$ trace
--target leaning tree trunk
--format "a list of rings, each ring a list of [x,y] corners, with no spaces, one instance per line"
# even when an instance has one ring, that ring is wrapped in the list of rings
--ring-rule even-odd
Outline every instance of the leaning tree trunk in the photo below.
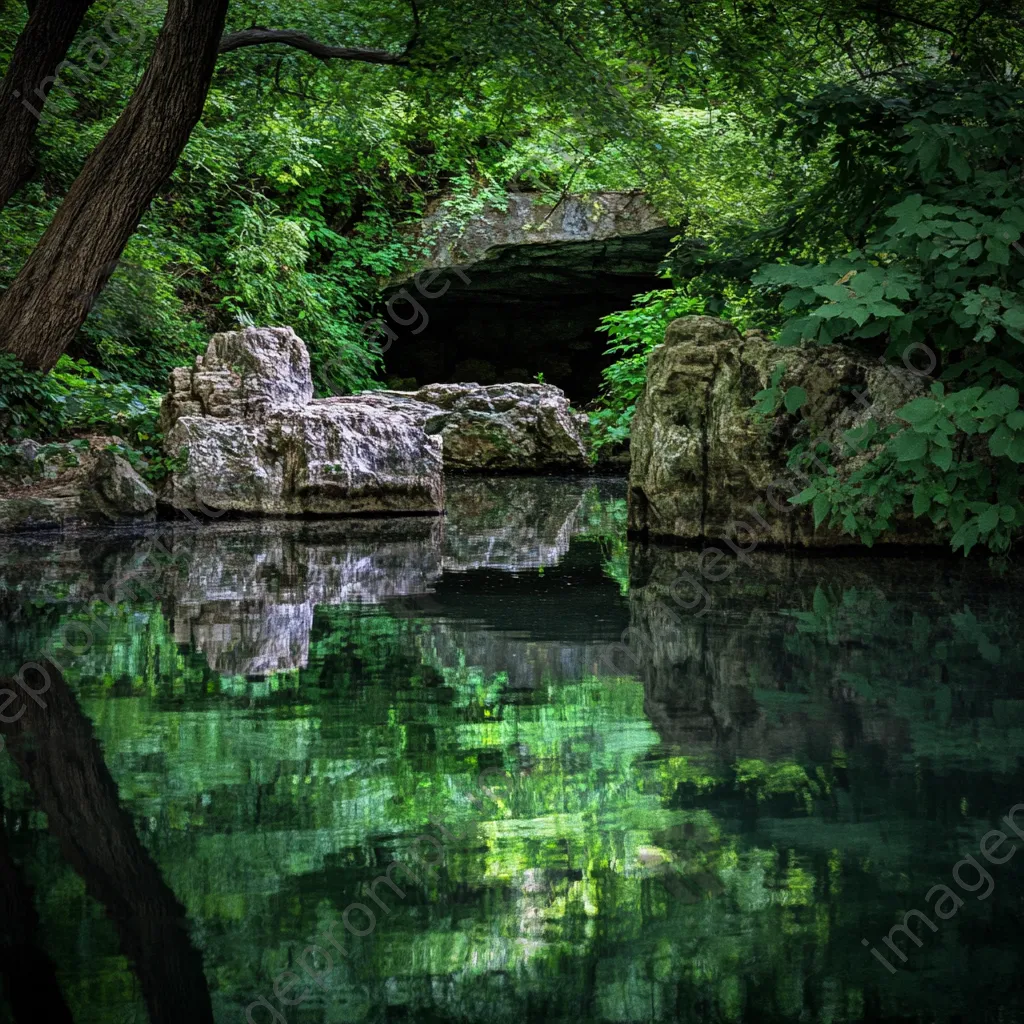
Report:
[[[0,211],[4,207],[33,167],[32,144],[49,90],[83,20],[84,15],[96,0],[37,0],[18,40],[6,74],[0,86]]]
[[[166,17],[146,73],[122,115],[88,159],[50,225],[10,288],[0,298],[0,349],[19,357],[29,368],[50,370],[75,336],[152,199],[172,173],[200,115],[212,80],[229,0],[170,0]]]

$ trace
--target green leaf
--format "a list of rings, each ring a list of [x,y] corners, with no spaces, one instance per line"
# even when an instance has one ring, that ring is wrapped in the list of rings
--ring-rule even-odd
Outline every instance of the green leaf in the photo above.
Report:
[[[817,495],[817,488],[812,485],[801,492],[797,495],[790,498],[789,502],[796,505],[805,504],[813,500]]]
[[[948,471],[952,463],[952,452],[949,448],[935,447],[931,453],[931,459],[934,464],[944,471]]]
[[[931,497],[928,491],[925,487],[919,487],[915,490],[912,505],[913,514],[915,518],[929,511],[932,503]]]
[[[831,505],[828,496],[824,494],[818,494],[814,499],[812,507],[815,527],[819,526],[827,516],[830,510]]]
[[[979,533],[987,533],[994,529],[999,524],[999,506],[993,506],[979,516],[977,521]]]
[[[939,404],[932,398],[922,396],[903,406],[897,413],[898,417],[914,425],[926,422],[934,417],[939,411]]]
[[[1015,436],[1004,422],[998,426],[989,439],[989,448],[992,455],[996,457],[1001,457],[1007,454],[1009,447]]]
[[[787,411],[791,414],[795,414],[800,408],[806,404],[808,400],[808,396],[804,388],[799,386],[795,386],[790,388],[786,391],[784,401]]]
[[[921,459],[926,455],[928,447],[927,437],[912,431],[905,430],[896,436],[893,442],[898,461],[903,462],[909,462]]]
[[[1014,462],[1018,464],[1024,463],[1024,434],[1016,434],[1007,447],[1005,454]]]
[[[1018,390],[1008,385],[1004,385],[984,394],[978,403],[980,409],[984,415],[1006,415],[1017,409],[1020,399]]]

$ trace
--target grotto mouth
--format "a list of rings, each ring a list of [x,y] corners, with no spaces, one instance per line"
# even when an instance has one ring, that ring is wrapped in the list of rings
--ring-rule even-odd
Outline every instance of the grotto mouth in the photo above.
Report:
[[[387,290],[384,317],[395,336],[384,358],[389,387],[408,390],[434,382],[475,382],[481,384],[538,381],[557,385],[578,406],[593,400],[599,394],[602,369],[613,360],[604,354],[609,342],[607,333],[597,331],[602,317],[629,307],[635,294],[667,286],[659,272],[678,229],[659,227],[635,234],[596,240],[501,245],[490,248],[485,259],[461,267],[436,270]]]

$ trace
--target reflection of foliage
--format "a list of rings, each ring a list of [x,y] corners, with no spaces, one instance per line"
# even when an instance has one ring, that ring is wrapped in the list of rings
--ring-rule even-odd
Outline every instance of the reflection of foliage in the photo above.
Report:
[[[738,785],[754,793],[759,802],[771,796],[788,793],[795,795],[810,813],[814,800],[829,793],[831,785],[820,766],[817,770],[817,780],[809,778],[805,768],[798,764],[786,761],[770,764],[758,759],[742,759],[735,764],[736,781]]]
[[[909,724],[919,756],[932,756],[945,767],[954,762],[980,763],[990,767],[1007,767],[1016,762],[1008,749],[1024,739],[1024,728],[1014,667],[1024,661],[1024,652],[1016,609],[1000,601],[987,608],[983,597],[943,594],[944,607],[925,609],[890,600],[876,591],[853,588],[830,590],[818,586],[809,611],[795,610],[786,613],[796,620],[796,631],[785,638],[785,649],[792,660],[791,679],[786,688],[792,693],[814,693],[837,685],[849,698],[875,706],[884,706]],[[978,736],[996,728],[992,713],[1004,720],[989,742],[979,743]],[[983,689],[979,689],[979,665],[986,666]],[[978,720],[979,702],[990,711]]]
[[[606,575],[618,584],[621,593],[625,595],[629,589],[629,556],[626,530],[628,517],[627,502],[621,498],[603,499],[594,487],[586,496],[581,518],[586,525],[577,535],[579,541],[596,540],[601,546],[603,566]]]

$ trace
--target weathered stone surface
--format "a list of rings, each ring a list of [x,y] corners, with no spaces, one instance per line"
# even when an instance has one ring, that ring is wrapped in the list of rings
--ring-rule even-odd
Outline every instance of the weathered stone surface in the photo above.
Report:
[[[92,487],[96,495],[98,504],[104,506],[107,515],[110,519],[151,517],[155,514],[157,501],[153,491],[127,460],[113,452],[105,450],[98,457],[92,475]]]
[[[364,393],[362,399],[396,410],[406,409],[429,434],[443,437],[445,470],[457,472],[517,472],[521,473],[582,472],[590,469],[584,437],[585,417],[574,412],[562,391],[548,384],[505,384],[486,387],[476,384],[430,384],[414,392],[389,391]]]
[[[523,192],[509,193],[506,207],[488,206],[455,231],[450,226],[450,213],[442,200],[434,204],[417,226],[416,233],[420,239],[432,241],[432,250],[424,265],[428,269],[464,266],[495,257],[507,246],[535,246],[539,248],[560,243],[595,243],[659,232],[670,238],[673,231],[641,193],[605,191],[565,196],[553,203],[538,193]],[[664,253],[663,248],[655,258],[660,260]]]
[[[85,445],[52,445],[45,449],[35,442],[23,442],[20,449],[25,465],[17,476],[0,480],[0,531],[72,529],[114,523],[135,523],[147,521],[155,516],[156,496],[126,459],[104,449],[116,438],[96,437],[85,439]]]
[[[173,474],[165,498],[177,508],[234,511],[275,515],[315,514],[358,514],[392,512],[439,513],[443,508],[442,439],[427,435],[410,415],[385,415],[382,409],[355,397],[314,402],[300,409],[272,414],[263,421],[186,416],[179,419],[164,441],[168,452],[187,452],[187,466]]]
[[[231,511],[272,515],[399,513],[439,513],[443,510],[442,439],[427,435],[411,409],[396,412],[356,396],[315,402],[307,348],[290,328],[252,328],[214,336],[204,357],[197,358],[195,367],[174,369],[161,411],[167,453],[184,458],[185,466],[172,474],[162,498],[177,508],[218,513]]]
[[[801,547],[824,547],[855,544],[855,539],[823,525],[816,530],[809,509],[788,504],[788,499],[806,485],[785,466],[789,451],[799,439],[823,438],[840,450],[842,434],[874,417],[882,426],[893,421],[895,411],[927,388],[927,377],[875,362],[839,345],[779,349],[756,331],[742,337],[731,324],[713,317],[696,316],[675,320],[668,328],[665,342],[650,353],[647,382],[632,425],[629,506],[629,528],[656,536],[737,540],[746,549],[752,542]],[[781,387],[803,386],[809,398],[804,410],[794,416],[782,409],[772,418],[759,422],[750,415],[754,394],[767,386],[778,362],[787,363]],[[929,525],[900,521],[883,541],[906,543],[933,543],[937,540]],[[861,457],[853,456],[839,462],[850,471]]]
[[[161,412],[163,429],[167,433],[182,416],[206,416],[224,419],[264,420],[271,414],[302,408],[312,400],[313,388],[308,350],[290,327],[277,328],[252,328],[214,335],[204,356],[197,356],[194,367],[178,367],[170,374],[170,391],[165,397]]]

